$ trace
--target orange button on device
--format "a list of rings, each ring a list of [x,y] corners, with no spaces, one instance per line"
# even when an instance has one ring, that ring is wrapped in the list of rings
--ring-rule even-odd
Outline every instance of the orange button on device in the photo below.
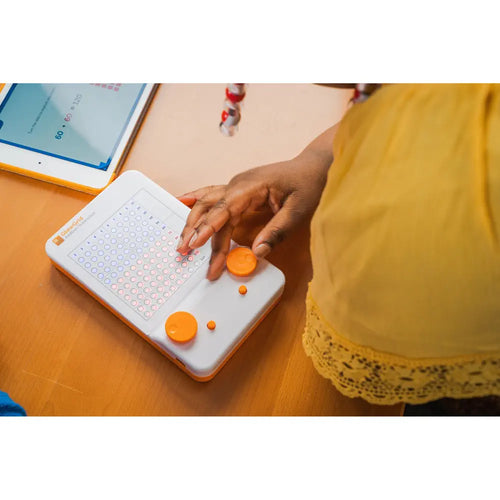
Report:
[[[227,267],[229,271],[233,274],[237,276],[247,276],[251,274],[255,269],[257,264],[257,259],[251,250],[251,249],[243,247],[239,247],[234,249],[228,254],[226,262]]]
[[[245,295],[247,293],[247,289],[246,286],[242,285],[239,288],[239,292],[241,295]]]
[[[165,325],[165,330],[169,338],[174,341],[183,343],[192,340],[195,336],[197,332],[197,322],[193,315],[184,311],[179,311],[170,315],[167,319]]]
[[[207,324],[207,328],[211,330],[214,330],[216,326],[216,323],[214,321],[210,320]]]

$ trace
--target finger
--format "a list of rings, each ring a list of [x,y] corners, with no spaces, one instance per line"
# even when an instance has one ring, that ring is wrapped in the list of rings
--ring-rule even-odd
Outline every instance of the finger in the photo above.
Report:
[[[225,192],[225,186],[218,186],[212,187],[201,198],[197,200],[195,204],[191,210],[186,221],[186,226],[195,227],[196,224],[200,217],[222,198]]]
[[[252,206],[255,201],[256,197],[253,192],[246,189],[240,189],[232,191],[227,191],[226,197],[220,198],[214,206],[200,219],[200,223],[195,227],[195,231],[189,243],[189,248],[193,249],[202,246],[213,234],[218,232],[230,219],[235,220],[240,218],[242,214]]]
[[[277,213],[266,225],[256,237],[252,245],[252,250],[257,257],[262,258],[266,256],[276,245],[283,241],[292,228],[296,226],[304,216],[304,211],[300,209],[297,200],[291,195],[285,202],[282,208]]]
[[[208,186],[192,191],[183,194],[177,197],[177,199],[186,205],[190,208],[194,205],[196,201],[202,198],[211,192],[218,188],[222,187],[222,185],[218,185],[216,186]]]
[[[207,242],[209,238],[223,228],[226,223],[231,219],[231,212],[228,206],[228,203],[225,198],[221,198],[200,220],[199,223],[195,227],[195,233],[189,242],[189,246],[191,249],[200,247]]]
[[[194,198],[198,200],[202,198],[209,193],[216,189],[223,187],[223,185],[209,185],[211,186],[206,186],[193,191],[187,192],[177,197],[178,198],[185,197]]]
[[[195,229],[198,224],[201,217],[220,199],[224,191],[224,186],[218,186],[216,187],[212,187],[212,190],[207,192],[204,196],[195,203],[190,212],[186,221],[186,223],[181,233],[177,250],[182,253],[185,253],[189,251],[189,243],[195,234]]]
[[[212,240],[212,253],[209,268],[207,275],[207,279],[214,280],[220,277],[225,267],[226,259],[230,249],[231,239],[234,229],[234,225],[228,223],[218,232],[213,235]]]

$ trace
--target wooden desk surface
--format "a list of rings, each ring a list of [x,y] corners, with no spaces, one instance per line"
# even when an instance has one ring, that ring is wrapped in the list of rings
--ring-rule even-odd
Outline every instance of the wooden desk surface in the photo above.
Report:
[[[305,319],[305,292],[312,273],[308,245],[309,237],[307,224],[298,230],[272,254],[269,260],[285,272],[287,283],[281,303],[254,332],[217,376],[207,384],[193,381],[85,292],[52,267],[44,251],[45,240],[90,200],[92,196],[0,170],[0,232],[2,239],[0,250],[0,390],[6,391],[32,415],[398,415],[402,406],[376,407],[358,399],[345,398],[316,372],[303,351],[301,337]],[[341,117],[350,92],[310,85],[250,85],[245,101],[240,130],[234,138],[223,137],[218,130],[225,85],[164,85],[160,87],[123,168],[140,170],[175,195],[204,185],[225,183],[235,174],[250,167],[292,157],[317,135]],[[237,241],[247,243],[260,221],[251,221],[240,229]]]

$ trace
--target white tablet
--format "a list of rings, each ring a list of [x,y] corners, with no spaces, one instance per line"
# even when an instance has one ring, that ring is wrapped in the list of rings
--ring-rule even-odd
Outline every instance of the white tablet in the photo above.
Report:
[[[86,192],[97,194],[115,178],[156,88],[153,84],[7,84],[0,87],[0,168]]]

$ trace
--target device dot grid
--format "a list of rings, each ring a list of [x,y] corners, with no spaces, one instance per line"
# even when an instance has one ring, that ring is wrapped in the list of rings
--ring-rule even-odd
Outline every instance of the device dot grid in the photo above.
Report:
[[[98,280],[120,300],[146,320],[150,320],[166,301],[182,288],[185,283],[193,276],[207,258],[206,254],[196,250],[182,256],[176,251],[179,235],[173,227],[153,213],[150,207],[154,205],[154,198],[145,191],[140,191],[140,198],[137,194],[127,202],[96,230],[92,233],[68,254],[73,261]]]
[[[283,291],[285,279],[281,271],[265,260],[257,261],[250,249],[231,243],[233,248],[226,259],[227,270],[214,282],[205,278],[212,247],[209,242],[185,255],[177,253],[179,237],[190,210],[163,189],[138,171],[126,171],[99,195],[47,240],[46,250],[49,257],[57,267],[102,302],[160,351],[196,380],[205,381],[212,378],[277,302]]]

